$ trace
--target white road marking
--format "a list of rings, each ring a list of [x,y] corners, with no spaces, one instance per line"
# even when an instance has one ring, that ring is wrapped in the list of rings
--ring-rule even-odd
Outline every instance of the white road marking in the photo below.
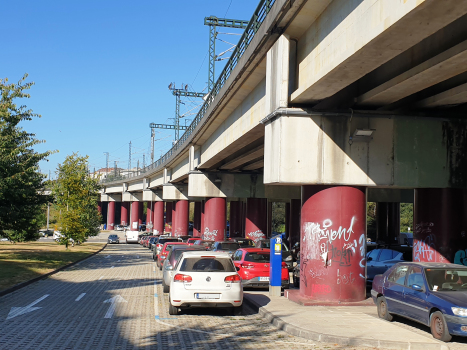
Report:
[[[86,293],[81,293],[75,300],[75,301],[79,301],[80,300],[84,297]]]
[[[114,268],[116,266],[113,266],[110,268]]]
[[[112,256],[109,255],[104,258],[110,258]]]
[[[105,276],[102,276],[98,279],[100,280]]]
[[[23,314],[25,314],[39,309],[42,307],[32,307],[49,296],[49,294],[47,294],[24,307],[12,307],[6,319],[7,320]]]
[[[117,303],[121,303],[123,302],[127,303],[127,301],[119,295],[117,295],[113,297],[104,301],[104,303],[109,303],[111,304],[109,308],[106,313],[104,318],[109,319],[107,318],[112,318],[114,311],[115,313],[116,305]]]

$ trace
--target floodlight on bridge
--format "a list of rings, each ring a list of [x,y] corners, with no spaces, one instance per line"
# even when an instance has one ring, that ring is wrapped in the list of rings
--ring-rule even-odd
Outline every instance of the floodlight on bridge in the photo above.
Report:
[[[351,139],[349,141],[353,142],[357,141],[368,142],[372,140],[373,138],[372,136],[375,130],[376,129],[361,129],[357,128],[349,139]]]

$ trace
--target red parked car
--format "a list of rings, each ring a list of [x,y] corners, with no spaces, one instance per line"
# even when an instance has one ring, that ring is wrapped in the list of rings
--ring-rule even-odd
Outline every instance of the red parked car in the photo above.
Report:
[[[143,243],[143,246],[147,248],[149,247],[149,242],[150,238],[155,237],[156,236],[146,236],[146,237]]]
[[[270,267],[270,250],[262,248],[241,248],[234,253],[232,259],[242,280],[242,285],[245,287],[269,287]],[[281,284],[283,288],[289,288],[289,273],[286,262],[282,262],[281,279]]]
[[[199,241],[199,237],[193,237],[189,238],[186,242],[186,244],[191,245],[193,245],[198,239]]]
[[[165,242],[163,246],[160,253],[157,256],[157,258],[156,263],[159,269],[162,270],[162,267],[165,260],[166,259],[169,252],[170,247],[174,246],[175,245],[183,245],[187,246],[188,245],[184,242]]]

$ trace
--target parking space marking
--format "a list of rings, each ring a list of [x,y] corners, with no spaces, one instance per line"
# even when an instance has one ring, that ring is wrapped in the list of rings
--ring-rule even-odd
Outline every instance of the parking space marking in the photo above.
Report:
[[[75,300],[75,301],[79,301],[84,297],[86,293],[81,293]]]

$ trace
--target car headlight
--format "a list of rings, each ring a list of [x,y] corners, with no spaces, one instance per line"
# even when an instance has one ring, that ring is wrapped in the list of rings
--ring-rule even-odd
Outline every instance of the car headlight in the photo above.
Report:
[[[292,259],[292,255],[290,255],[284,260],[287,261],[291,261]]]
[[[452,307],[451,308],[453,313],[458,316],[467,317],[467,310],[466,308]]]

